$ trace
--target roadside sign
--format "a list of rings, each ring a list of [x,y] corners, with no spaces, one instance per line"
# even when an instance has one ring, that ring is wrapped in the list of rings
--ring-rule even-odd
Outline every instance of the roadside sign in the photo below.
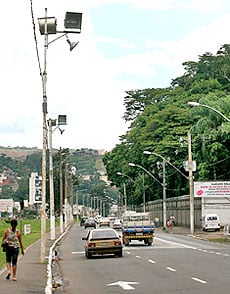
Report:
[[[188,162],[190,161],[184,161],[183,164],[185,171],[187,171],[192,170],[193,172],[196,171],[196,161]]]
[[[230,181],[211,181],[209,182],[194,182],[194,197],[230,197]]]

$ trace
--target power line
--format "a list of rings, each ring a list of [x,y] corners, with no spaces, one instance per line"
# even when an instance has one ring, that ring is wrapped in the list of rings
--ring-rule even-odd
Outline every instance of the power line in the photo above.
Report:
[[[42,83],[43,81],[43,77],[42,73],[40,60],[39,55],[38,46],[36,34],[35,23],[34,19],[33,6],[32,0],[30,0],[31,4],[31,13],[32,21],[34,36],[35,45],[37,58],[38,62],[39,70],[40,75],[42,79]]]

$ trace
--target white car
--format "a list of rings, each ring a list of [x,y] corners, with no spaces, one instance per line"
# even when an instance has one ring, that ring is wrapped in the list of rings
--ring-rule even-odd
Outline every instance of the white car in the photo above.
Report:
[[[122,223],[120,219],[115,219],[112,226],[114,230],[115,229],[122,229]]]

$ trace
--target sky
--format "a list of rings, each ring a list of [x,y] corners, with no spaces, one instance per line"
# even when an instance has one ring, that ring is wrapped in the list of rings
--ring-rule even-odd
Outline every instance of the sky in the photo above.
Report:
[[[119,142],[119,137],[127,132],[129,125],[122,118],[125,112],[124,103],[125,92],[130,90],[152,88],[162,88],[170,86],[171,81],[184,73],[183,61],[197,61],[199,56],[207,52],[215,54],[223,44],[229,44],[230,10],[229,0],[89,0],[12,0],[2,2],[0,14],[1,45],[0,47],[1,83],[0,130],[0,146],[42,148],[43,139],[42,134],[42,110],[43,92],[40,71],[44,71],[44,38],[39,31],[38,18],[43,18],[47,7],[47,17],[57,17],[57,31],[64,31],[65,12],[82,12],[82,29],[80,34],[69,34],[69,40],[80,43],[70,52],[65,37],[52,41],[62,34],[48,36],[49,44],[46,57],[47,83],[46,87],[48,110],[47,118],[56,119],[60,115],[67,115],[67,122],[62,135],[56,127],[52,131],[52,148],[86,148],[112,150]],[[37,43],[39,62],[36,51]]]

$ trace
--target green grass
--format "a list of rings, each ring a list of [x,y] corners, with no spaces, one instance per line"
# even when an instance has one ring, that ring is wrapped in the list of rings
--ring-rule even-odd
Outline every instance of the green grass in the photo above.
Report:
[[[20,220],[19,219],[17,228],[21,231],[22,235],[22,240],[24,248],[24,250],[27,248],[41,237],[41,221],[39,220]],[[1,241],[5,229],[9,227],[10,227],[10,223],[5,220],[0,220],[0,235]],[[2,269],[5,264],[5,254],[2,250],[2,248],[0,248],[0,269]],[[27,235],[24,235],[24,225],[26,224],[30,224],[31,226],[31,233]],[[47,233],[50,229],[50,223],[48,219],[46,221],[46,227]]]

